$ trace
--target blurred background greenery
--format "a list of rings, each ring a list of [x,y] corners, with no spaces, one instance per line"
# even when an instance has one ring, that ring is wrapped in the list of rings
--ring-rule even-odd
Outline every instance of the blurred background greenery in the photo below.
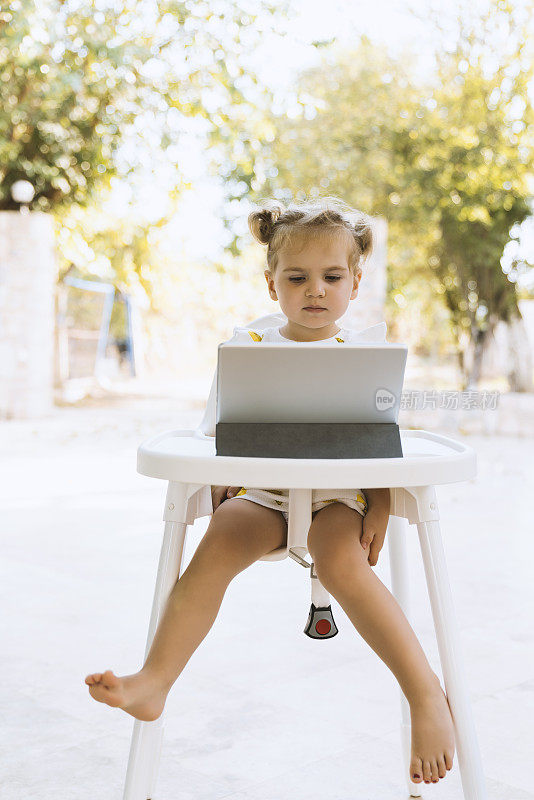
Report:
[[[10,191],[16,180],[30,180],[36,191],[29,210],[51,212],[55,220],[60,283],[65,274],[111,282],[142,308],[147,357],[154,370],[169,363],[168,338],[183,351],[195,343],[201,360],[241,322],[277,308],[266,294],[262,249],[252,243],[246,228],[246,214],[263,196],[289,200],[336,194],[366,212],[384,217],[388,225],[386,318],[392,339],[401,338],[423,359],[455,363],[458,386],[478,385],[483,355],[498,324],[521,325],[520,301],[534,298],[531,210],[534,191],[533,46],[533,0],[458,2],[440,8],[424,2],[403,9],[405,29],[398,47],[386,43],[375,22],[361,23],[368,4],[345,4],[337,13],[337,30],[324,23],[325,37],[304,40],[301,23],[312,3],[216,0],[156,1],[10,0],[0,9],[0,211],[18,209]],[[282,43],[294,37],[308,55],[295,65],[284,60]],[[525,390],[532,381],[509,369],[506,376],[510,389]],[[113,320],[119,336],[123,321]]]

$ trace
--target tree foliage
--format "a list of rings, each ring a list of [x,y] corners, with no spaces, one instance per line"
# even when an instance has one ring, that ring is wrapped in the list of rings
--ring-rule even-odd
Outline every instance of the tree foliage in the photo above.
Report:
[[[504,273],[501,263],[504,247],[531,211],[534,150],[534,118],[528,89],[534,70],[528,17],[518,17],[509,2],[491,2],[482,13],[459,14],[445,37],[448,46],[437,52],[435,73],[420,77],[410,56],[393,57],[364,37],[351,52],[329,49],[319,66],[301,75],[291,103],[279,115],[265,114],[270,132],[260,149],[250,146],[251,128],[241,135],[247,156],[234,157],[231,178],[235,192],[257,201],[268,194],[284,200],[334,193],[369,213],[383,215],[389,223],[389,287],[401,300],[409,283],[424,282],[432,290],[425,295],[430,307],[433,293],[445,301],[466,384],[477,379],[483,347],[499,320],[509,321],[519,316],[516,287],[517,269]]]
[[[195,116],[205,121],[208,130],[215,131],[222,122],[216,114],[228,105],[244,100],[238,82],[247,74],[240,57],[261,34],[261,26],[256,25],[256,11],[272,15],[274,8],[262,0],[237,3],[227,0],[210,3],[205,0],[160,0],[148,4],[139,0],[94,3],[84,0],[76,3],[63,0],[12,0],[0,6],[0,211],[18,207],[11,198],[11,186],[18,179],[28,179],[37,191],[31,208],[47,211],[72,203],[87,204],[98,187],[106,184],[115,173],[125,174],[164,156],[172,164],[172,146],[179,140],[184,120]],[[119,147],[130,142],[119,157]]]
[[[429,264],[439,279],[440,289],[450,313],[463,369],[468,383],[478,381],[484,347],[499,321],[510,323],[520,317],[516,286],[518,264],[506,274],[501,264],[504,249],[519,226],[532,212],[534,140],[534,113],[528,89],[534,75],[534,52],[528,35],[529,19],[518,15],[518,10],[508,0],[490,4],[482,14],[456,20],[456,43],[449,51],[437,53],[437,84],[419,107],[421,123],[407,153],[408,166],[421,191],[422,202],[432,209],[437,235],[429,253]],[[437,17],[433,22],[438,29],[441,21]]]

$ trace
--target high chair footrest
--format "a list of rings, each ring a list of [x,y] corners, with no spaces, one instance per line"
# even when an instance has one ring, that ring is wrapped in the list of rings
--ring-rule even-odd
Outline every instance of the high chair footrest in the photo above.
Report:
[[[321,607],[316,607],[312,602],[304,633],[313,639],[326,639],[331,638],[337,634],[338,630],[332,615],[331,606]]]

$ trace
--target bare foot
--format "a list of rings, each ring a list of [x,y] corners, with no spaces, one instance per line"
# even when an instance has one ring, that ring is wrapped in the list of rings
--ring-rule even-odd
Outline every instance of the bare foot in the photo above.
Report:
[[[413,782],[435,783],[446,775],[446,771],[452,769],[454,750],[454,731],[451,714],[446,696],[438,682],[436,688],[423,695],[411,704],[411,746],[412,754],[410,766],[410,777]]]
[[[96,700],[121,709],[140,720],[149,721],[157,719],[162,713],[167,695],[167,691],[161,689],[160,685],[141,671],[132,675],[117,677],[110,669],[102,673],[94,673],[86,677],[85,682],[89,687],[89,693]]]

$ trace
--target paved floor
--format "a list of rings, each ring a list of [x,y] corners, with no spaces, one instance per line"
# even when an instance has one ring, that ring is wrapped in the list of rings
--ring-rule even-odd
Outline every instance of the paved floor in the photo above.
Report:
[[[159,429],[196,425],[201,411],[176,411],[154,404],[152,410],[104,409],[64,410],[41,422],[5,423],[0,427],[2,484],[1,561],[1,668],[0,709],[4,734],[0,756],[0,797],[12,800],[52,797],[56,800],[120,800],[133,721],[127,715],[91,701],[83,681],[85,673],[110,667],[122,675],[138,668],[143,652],[162,529],[163,484],[135,474],[136,444]],[[309,607],[309,578],[301,567],[289,560],[272,564],[260,561],[231,584],[215,625],[174,686],[170,696],[157,797],[161,800],[406,800],[400,756],[398,692],[394,677],[361,639],[337,604],[332,607],[341,634],[331,640],[316,643],[302,633]],[[534,799],[532,768],[534,700],[532,610],[532,439],[469,437],[480,457],[477,480],[438,489],[447,557],[490,800]],[[434,668],[439,674],[439,661],[414,529],[409,544],[413,590],[413,623]],[[456,761],[454,770],[436,786],[424,787],[424,798],[460,800],[462,794]],[[190,529],[187,561],[206,528],[208,517]],[[377,573],[389,585],[387,547],[380,556]]]

